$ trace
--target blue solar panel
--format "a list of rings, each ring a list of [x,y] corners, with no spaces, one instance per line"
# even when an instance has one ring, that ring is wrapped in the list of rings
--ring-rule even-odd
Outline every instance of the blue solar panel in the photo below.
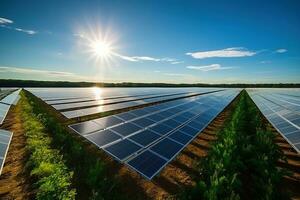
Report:
[[[184,133],[179,130],[176,131],[169,136],[168,137],[182,144],[182,145],[186,145],[192,138],[192,137]]]
[[[161,137],[161,136],[157,134],[152,131],[148,130],[145,130],[141,132],[130,137],[128,138],[131,140],[132,140],[137,143],[145,147],[146,146],[147,146],[155,141],[159,138]]]
[[[6,154],[7,154],[12,137],[13,133],[5,130],[0,129],[0,174],[1,176],[2,169],[6,158]]]
[[[127,122],[123,116],[123,123],[112,127],[106,127],[105,131],[112,131],[109,133],[114,133],[117,137],[107,142],[99,144],[103,139],[96,139],[97,134],[89,134],[84,136],[99,146],[103,148],[107,152],[119,161],[126,163],[147,178],[152,178],[156,174],[182,150],[193,138],[197,136],[202,129],[238,94],[239,90],[230,90],[227,92],[222,92],[190,98],[177,100],[172,102],[168,102],[152,106],[146,112],[142,111],[150,107],[138,109],[140,112],[134,112],[135,118],[127,118]],[[148,160],[148,157],[153,157],[153,160]],[[123,114],[125,116],[133,110]],[[204,106],[203,102],[208,102]],[[157,163],[153,163],[156,159]],[[147,162],[147,166],[143,164]],[[121,118],[119,113],[118,118]]]
[[[135,169],[137,171],[138,171],[144,176],[149,179],[152,179],[156,172],[160,170],[167,162],[166,160],[153,153],[148,150],[147,150],[131,160],[127,161],[128,165]]]
[[[196,129],[187,125],[188,126],[185,126],[179,129],[180,131],[184,133],[193,137],[194,136],[198,134],[199,133],[199,129]]]
[[[300,125],[299,127],[300,119],[300,96],[299,98],[300,90],[298,89],[247,89],[250,96],[261,111],[265,116],[278,131],[291,145],[299,154],[300,150],[299,147],[300,139]]]
[[[122,124],[111,129],[112,130],[115,132],[119,133],[118,134],[123,136],[124,137],[134,133],[135,132],[141,129],[142,128],[132,123],[125,123],[127,124]]]
[[[121,137],[115,133],[107,129],[108,130],[99,131],[95,133],[85,136],[86,138],[95,144],[99,147],[102,147],[117,141],[121,139]]]
[[[110,117],[106,117],[93,120],[93,122],[94,122],[106,128],[117,125],[118,124],[120,124],[124,122],[124,121],[114,116],[108,116]]]
[[[135,124],[141,127],[147,127],[155,123],[155,122],[147,118],[142,118],[138,119],[132,122]]]
[[[126,139],[119,142],[109,146],[103,149],[108,152],[119,160],[122,161],[130,156],[134,153],[141,149],[142,147]]]
[[[164,124],[159,124],[155,126],[150,128],[150,130],[151,130],[161,135],[164,135],[170,132],[173,128],[168,126]]]
[[[167,138],[165,138],[150,148],[153,151],[160,155],[161,155],[168,160],[172,158],[172,157],[176,155],[183,146],[183,145],[173,141]]]
[[[124,120],[124,121],[128,121],[133,119],[137,117],[137,115],[136,115],[131,112],[125,112],[127,113],[123,113],[116,115],[116,116]]]
[[[166,118],[164,117],[159,114],[154,114],[147,117],[148,118],[156,122],[160,121]]]
[[[84,122],[72,125],[70,127],[78,133],[82,135],[84,135],[104,128],[104,126],[96,123],[92,121],[87,121],[85,122]]]

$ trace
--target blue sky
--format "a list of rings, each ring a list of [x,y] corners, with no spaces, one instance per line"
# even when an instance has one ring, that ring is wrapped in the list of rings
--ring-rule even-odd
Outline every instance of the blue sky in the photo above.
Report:
[[[58,1],[54,0],[44,1],[26,1],[2,0],[0,8],[0,78],[49,80],[122,82],[126,81],[135,82],[199,83],[259,83],[300,82],[300,2],[287,0],[259,1],[212,1],[115,1]],[[109,55],[101,57],[95,55],[93,42],[100,39],[109,45]]]

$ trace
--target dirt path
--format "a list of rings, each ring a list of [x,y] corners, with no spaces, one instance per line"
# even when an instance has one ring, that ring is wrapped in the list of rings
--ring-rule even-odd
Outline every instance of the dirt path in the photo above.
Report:
[[[283,183],[282,185],[284,188],[290,195],[292,199],[300,199],[300,154],[298,154],[284,138],[277,132],[275,128],[271,127],[272,130],[276,136],[275,142],[281,149],[286,157],[287,161],[287,163],[283,161],[278,161],[278,166],[288,170],[292,173],[291,174],[284,177]]]
[[[13,106],[10,110],[3,124],[0,128],[8,130],[14,132],[13,136],[7,155],[2,174],[0,177],[0,199],[6,200],[14,199],[18,200],[19,199],[33,199],[33,192],[31,186],[29,177],[25,170],[25,166],[27,155],[25,148],[26,144],[24,133],[22,128],[21,117],[17,114],[20,108],[17,106]]]

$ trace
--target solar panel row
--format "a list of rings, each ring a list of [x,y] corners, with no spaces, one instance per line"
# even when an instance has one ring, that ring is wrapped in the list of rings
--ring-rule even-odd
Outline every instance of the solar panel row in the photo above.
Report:
[[[0,175],[1,175],[5,160],[6,156],[11,140],[13,133],[11,132],[0,129]]]
[[[195,94],[220,90],[220,88],[216,89],[212,88],[147,88],[146,90],[143,88],[58,88],[60,89],[52,88],[27,88],[27,90],[31,92],[61,112],[62,115],[69,119],[104,112],[121,109],[134,106],[166,100],[170,100],[174,98],[184,97]]]
[[[62,112],[63,115],[68,118],[74,118],[89,115],[98,113],[111,111],[125,108],[137,106],[145,104],[150,103],[158,102],[166,100],[171,100],[175,98],[183,98],[188,97],[192,95],[199,95],[202,93],[189,93],[187,94],[170,96],[156,97],[158,98],[140,100],[127,102],[115,104],[112,104],[87,108]]]
[[[115,88],[117,87],[111,88],[105,88],[91,87],[87,88],[25,88],[36,96],[47,102],[59,100],[76,99],[86,98],[93,99],[106,99],[135,96],[141,95],[162,94],[170,93],[191,92],[198,92],[210,90],[210,88],[153,88],[149,87],[145,88]]]
[[[93,107],[101,106],[109,104],[125,103],[126,102],[133,101],[137,101],[141,100],[146,101],[151,99],[156,100],[154,99],[159,99],[165,97],[174,97],[179,96],[184,94],[186,93],[182,93],[178,94],[174,94],[156,95],[150,95],[134,97],[130,97],[119,99],[100,100],[83,102],[79,102],[64,104],[52,105],[55,109],[61,111],[67,109],[76,109],[87,106],[95,106]]]
[[[66,104],[85,102],[89,102],[89,101],[93,102],[98,101],[102,101],[106,103],[112,103],[118,100],[131,100],[137,97],[144,97],[159,96],[159,94],[140,94],[138,95],[132,95],[113,97],[108,97],[104,98],[100,97],[98,98],[84,97],[73,99],[75,98],[68,99],[52,100],[48,100],[45,102],[51,105]]]
[[[11,105],[16,104],[20,97],[19,96],[20,89],[18,90],[17,90],[6,96],[0,101],[0,124],[2,124],[9,110]]]
[[[299,154],[300,150],[300,94],[300,90],[288,90],[284,89],[280,90],[274,90],[270,89],[266,90],[260,89],[252,89],[248,91],[251,97],[255,103],[264,115],[277,130],[293,147]]]
[[[204,129],[211,120],[238,94],[239,90],[229,90],[225,92],[219,92],[191,98],[182,99],[143,108],[131,111],[117,115],[76,124],[69,126],[74,130],[99,147],[103,149],[119,161],[125,163],[129,166],[134,169],[147,178],[151,179],[168,163],[203,129]]]

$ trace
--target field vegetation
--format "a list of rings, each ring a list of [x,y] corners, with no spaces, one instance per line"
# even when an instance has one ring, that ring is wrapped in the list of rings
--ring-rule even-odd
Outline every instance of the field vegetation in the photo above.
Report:
[[[283,176],[286,172],[280,169],[276,165],[277,161],[285,159],[282,152],[274,142],[275,136],[267,127],[261,114],[246,92],[247,91],[243,91],[231,117],[227,120],[223,129],[217,133],[218,140],[213,143],[207,157],[197,163],[197,169],[201,176],[194,187],[185,189],[179,196],[180,199],[208,199],[210,200],[225,199],[288,199],[287,195],[282,192],[280,184],[282,180]]]
[[[34,187],[36,188],[36,198],[41,200],[54,199],[75,199],[76,191],[72,186],[72,182],[73,172],[67,167],[60,151],[52,147],[53,141],[48,134],[49,133],[45,127],[43,119],[40,115],[33,112],[34,107],[28,98],[21,92],[22,97],[20,101],[21,113],[27,143],[27,149],[30,154],[29,159],[26,164],[31,176],[33,177],[35,183]]]
[[[86,150],[82,141],[80,141],[74,137],[74,135],[69,133],[67,129],[62,123],[58,122],[56,118],[50,114],[46,107],[42,103],[41,101],[31,94],[25,91],[23,97],[30,107],[30,111],[35,115],[37,115],[41,123],[47,132],[51,133],[52,141],[51,145],[56,148],[59,149],[62,154],[67,166],[73,171],[73,184],[77,194],[76,199],[127,199],[124,194],[119,191],[121,186],[119,180],[113,174],[109,173],[109,168],[101,158]]]

